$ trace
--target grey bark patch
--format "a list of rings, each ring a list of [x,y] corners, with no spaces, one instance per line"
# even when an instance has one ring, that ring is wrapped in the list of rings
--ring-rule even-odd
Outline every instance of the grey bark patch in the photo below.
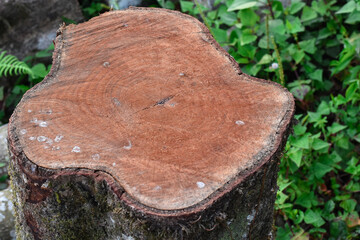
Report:
[[[15,240],[16,238],[14,216],[14,211],[13,204],[11,200],[12,193],[10,188],[6,188],[8,189],[2,190],[0,192],[0,232],[1,240]]]

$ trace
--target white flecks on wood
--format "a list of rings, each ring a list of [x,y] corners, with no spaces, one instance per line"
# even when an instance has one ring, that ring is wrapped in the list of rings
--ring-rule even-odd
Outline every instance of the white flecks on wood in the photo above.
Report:
[[[81,152],[81,150],[79,146],[74,146],[72,150],[72,152],[79,153]]]
[[[128,145],[127,146],[123,146],[124,149],[126,150],[130,150],[132,148],[132,144],[130,140],[128,140]]]
[[[47,137],[43,136],[38,136],[37,139],[39,142],[45,142],[47,139]]]
[[[242,122],[244,121],[239,120],[235,121],[235,124],[240,125],[244,125],[246,123]]]
[[[92,157],[92,159],[96,161],[100,159],[100,155],[98,154],[94,154],[90,157]]]
[[[48,125],[49,124],[45,121],[41,121],[39,124],[40,127],[47,127]]]
[[[61,135],[57,135],[54,140],[55,142],[59,142],[65,137]]]
[[[205,187],[205,183],[204,183],[200,181],[196,183],[198,188],[202,189],[203,188]]]

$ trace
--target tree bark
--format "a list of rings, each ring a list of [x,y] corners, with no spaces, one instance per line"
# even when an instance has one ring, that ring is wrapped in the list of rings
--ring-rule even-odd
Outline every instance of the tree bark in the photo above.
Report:
[[[294,100],[289,92],[276,83],[254,78],[242,73],[234,59],[216,43],[206,28],[194,18],[177,12],[159,9],[133,8],[128,10],[109,12],[83,24],[62,27],[57,36],[52,70],[45,80],[26,93],[11,118],[9,126],[10,174],[12,181],[17,224],[17,236],[23,239],[272,239],[273,208],[277,187],[276,183],[280,154],[287,137],[294,110]]]

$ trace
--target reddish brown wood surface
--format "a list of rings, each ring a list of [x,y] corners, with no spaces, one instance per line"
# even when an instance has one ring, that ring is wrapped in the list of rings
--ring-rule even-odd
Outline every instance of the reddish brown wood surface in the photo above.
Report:
[[[129,201],[160,210],[174,210],[206,205],[215,200],[268,160],[278,148],[283,134],[289,124],[294,108],[292,96],[278,84],[253,78],[241,73],[233,59],[216,44],[204,26],[195,19],[176,12],[154,9],[132,9],[106,13],[85,23],[66,27],[57,38],[52,71],[44,81],[27,93],[19,105],[11,121],[10,139],[20,138],[18,144],[29,160],[41,167],[51,169],[80,168],[99,170],[109,173],[126,191]]]

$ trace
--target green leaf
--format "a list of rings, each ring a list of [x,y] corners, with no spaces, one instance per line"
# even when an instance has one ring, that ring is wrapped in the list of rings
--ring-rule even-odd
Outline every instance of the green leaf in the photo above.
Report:
[[[48,73],[48,72],[44,64],[40,63],[38,64],[37,64],[31,68],[33,73],[35,77],[44,78]]]
[[[354,24],[360,21],[360,12],[358,11],[354,11],[354,13],[353,11],[347,19],[346,19],[345,23],[350,24]]]
[[[293,146],[304,149],[309,149],[309,134],[305,134],[307,135],[304,135],[300,137],[296,138],[292,137],[290,137],[290,142]]]
[[[183,12],[190,12],[190,13],[194,11],[194,6],[195,6],[193,2],[186,1],[180,0],[180,5],[182,13]]]
[[[315,138],[312,144],[312,148],[317,151],[324,148],[328,148],[330,144],[320,139],[316,138],[316,140]]]
[[[232,12],[227,12],[223,13],[220,17],[220,20],[224,23],[229,26],[233,26],[237,21],[237,18],[236,13]]]
[[[297,16],[293,21],[290,21],[286,20],[286,26],[289,31],[289,33],[295,34],[293,33],[303,32],[305,29],[303,25],[302,25],[300,20]]]
[[[357,82],[354,82],[351,84],[350,85],[346,91],[345,96],[346,100],[348,101],[352,100],[352,99],[354,96],[356,92],[359,88]]]
[[[302,192],[301,195],[299,195],[295,202],[295,204],[297,204],[305,208],[311,208],[313,206],[317,205],[317,200],[314,194],[314,192]]]
[[[256,64],[262,65],[271,63],[273,59],[271,55],[267,54],[266,54],[264,55],[263,55],[259,62]]]
[[[307,94],[311,89],[308,85],[301,85],[299,86],[298,86],[290,88],[290,92],[298,99],[303,100]]]
[[[329,9],[329,5],[322,0],[320,1],[312,1],[311,7],[322,16],[324,16],[327,12]]]
[[[285,26],[282,20],[280,19],[277,19],[273,20],[269,20],[269,32],[272,34],[277,34],[281,35],[285,34]]]
[[[330,114],[330,108],[328,103],[324,101],[321,101],[321,102],[318,107],[317,109],[317,113],[321,114],[322,115],[326,115]]]
[[[308,112],[309,118],[309,122],[311,122],[311,123],[320,121],[322,118],[321,114],[318,112],[309,112],[311,111]]]
[[[316,177],[316,178],[320,179],[327,173],[333,170],[333,168],[327,165],[317,162],[312,166],[312,168],[313,170]]]
[[[335,204],[333,200],[330,200],[326,202],[324,208],[324,210],[323,211],[327,213],[331,213],[335,208]]]
[[[292,56],[296,63],[297,64],[302,61],[302,60],[305,56],[305,54],[303,50],[297,50]]]
[[[254,42],[257,38],[257,36],[255,35],[250,34],[246,33],[244,35],[244,33],[240,36],[240,40],[239,38],[241,46]]]
[[[289,158],[298,166],[296,167],[300,167],[301,166],[301,162],[303,154],[303,153],[302,149],[298,149],[297,151],[292,152],[289,154]]]
[[[298,125],[295,125],[293,129],[295,134],[297,135],[301,135],[305,133],[307,128],[305,127],[307,126],[303,126],[300,124],[296,124]]]
[[[309,74],[309,77],[313,80],[319,81],[322,82],[323,80],[323,71],[322,69],[318,69],[312,73]]]
[[[315,43],[316,39],[314,38],[312,39],[299,42],[299,44],[301,48],[302,49],[306,52],[311,53],[309,54],[314,54],[316,51]]]
[[[287,182],[287,179],[285,182],[279,181],[278,183],[279,187],[278,192],[281,192],[293,183],[293,181],[289,182]]]
[[[353,12],[356,8],[356,4],[355,1],[350,1],[347,3],[340,9],[334,14],[337,14],[349,13]]]
[[[254,11],[255,10],[248,8],[250,9],[244,9],[240,11],[239,11],[238,15],[240,19],[242,24],[245,26],[253,26],[258,22],[260,18]]]
[[[238,48],[238,52],[240,55],[249,59],[254,59],[257,48],[251,45],[246,45]]]
[[[299,1],[301,2],[295,2],[291,4],[290,9],[290,14],[293,15],[299,11],[306,5],[305,2]]]
[[[315,12],[312,8],[311,8],[307,6],[306,5],[303,9],[303,10],[302,14],[301,19],[303,22],[312,20],[316,18],[317,16],[316,10]]]
[[[340,203],[340,207],[341,207],[346,211],[350,213],[353,212],[357,204],[356,200],[352,199],[347,199],[349,200],[345,200]]]
[[[310,209],[308,209],[305,213],[304,219],[305,223],[314,225],[315,227],[319,227],[326,223],[325,222],[322,218],[320,214]]]
[[[268,47],[267,37],[265,36],[261,38],[258,44],[259,47],[265,49],[267,49]],[[269,49],[274,49],[274,45],[273,45],[272,41],[269,40],[269,45]]]
[[[327,130],[328,130],[330,134],[334,134],[342,130],[347,128],[347,126],[342,125],[336,122],[335,121],[332,125],[327,128]]]
[[[234,11],[244,9],[250,8],[255,6],[259,3],[257,1],[249,0],[236,0],[229,6],[228,11]]]
[[[228,42],[227,41],[227,31],[222,29],[216,28],[212,28],[212,33],[213,33],[215,38],[217,42],[222,43]]]

